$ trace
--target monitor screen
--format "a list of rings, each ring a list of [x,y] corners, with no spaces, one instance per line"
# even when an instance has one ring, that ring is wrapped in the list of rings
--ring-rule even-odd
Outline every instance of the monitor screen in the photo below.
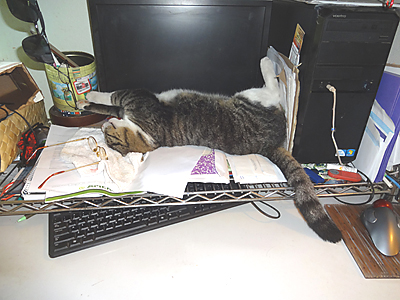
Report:
[[[130,88],[145,88],[156,93],[170,89],[179,88],[231,95],[236,92],[253,87],[259,87],[263,85],[262,77],[259,66],[260,59],[266,55],[268,44],[269,21],[272,1],[240,1],[236,0],[194,1],[179,1],[92,0],[88,0],[91,27],[100,91],[109,91]]]

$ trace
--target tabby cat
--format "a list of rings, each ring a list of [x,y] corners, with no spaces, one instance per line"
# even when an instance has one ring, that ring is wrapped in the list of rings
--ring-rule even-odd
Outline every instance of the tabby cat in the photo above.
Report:
[[[155,94],[143,89],[136,90],[121,90],[110,93],[90,92],[87,96],[88,101],[79,102],[79,108],[97,113],[114,116],[120,119],[111,119],[103,127],[106,143],[112,148],[125,155],[129,152],[139,152],[144,153],[163,146],[167,147],[189,145],[198,145],[221,150],[229,154],[243,155],[250,154],[260,154],[268,158],[278,166],[286,177],[289,185],[295,189],[295,204],[309,226],[324,240],[335,243],[341,240],[342,234],[325,212],[315,193],[313,185],[309,178],[296,160],[282,146],[286,137],[286,121],[284,112],[276,100],[269,101],[263,97],[262,90],[252,89],[228,97],[185,90],[173,90],[159,94]]]

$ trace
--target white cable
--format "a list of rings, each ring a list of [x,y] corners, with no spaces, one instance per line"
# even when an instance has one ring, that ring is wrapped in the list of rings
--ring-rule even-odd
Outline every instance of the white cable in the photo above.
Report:
[[[335,127],[336,101],[336,88],[329,84],[327,84],[326,87],[329,91],[333,93],[333,98],[332,117],[332,121],[331,136],[333,143],[335,147],[336,152],[338,159],[340,165],[343,165],[341,159],[336,141],[334,135],[335,131]]]

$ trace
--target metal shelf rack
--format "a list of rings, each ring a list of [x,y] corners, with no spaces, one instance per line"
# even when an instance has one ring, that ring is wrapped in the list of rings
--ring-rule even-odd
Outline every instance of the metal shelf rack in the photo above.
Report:
[[[212,202],[219,203],[236,201],[234,202],[255,201],[293,200],[294,194],[293,189],[286,184],[279,183],[257,184],[239,184],[232,181],[228,184],[220,184],[188,183],[183,197],[181,198],[149,193],[126,196],[116,198],[106,197],[95,197],[75,198],[50,202],[43,200],[9,200],[0,202],[0,216],[37,214],[70,210],[98,209],[111,208],[119,208],[137,206],[171,205],[192,204],[204,204]],[[331,185],[315,185],[315,190],[319,198],[331,197],[335,196],[338,197],[362,195],[371,195],[373,192],[370,185],[364,181],[360,183],[355,183]],[[383,183],[373,183],[375,194],[391,194],[391,190]]]

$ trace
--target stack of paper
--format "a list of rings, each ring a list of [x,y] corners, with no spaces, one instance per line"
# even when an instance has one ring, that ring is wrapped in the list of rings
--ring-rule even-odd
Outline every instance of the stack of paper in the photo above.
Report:
[[[243,184],[268,183],[286,182],[286,180],[280,169],[267,158],[263,156],[256,154],[251,154],[249,155],[240,156],[234,155],[230,155],[227,157],[232,171],[235,182]]]

